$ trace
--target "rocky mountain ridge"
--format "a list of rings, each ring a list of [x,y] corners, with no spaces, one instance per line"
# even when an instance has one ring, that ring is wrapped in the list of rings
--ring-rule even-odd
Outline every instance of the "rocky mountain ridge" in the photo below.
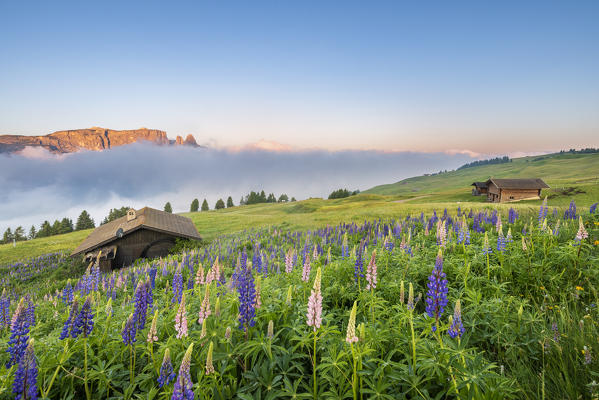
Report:
[[[143,128],[131,130],[115,130],[96,127],[82,129],[59,131],[43,136],[5,135],[0,135],[0,153],[15,153],[21,151],[27,147],[41,147],[53,153],[61,154],[74,152],[84,149],[96,151],[101,151],[128,144],[145,141],[161,145],[185,145],[195,147],[200,147],[191,133],[184,139],[178,135],[175,140],[170,140],[165,131]]]

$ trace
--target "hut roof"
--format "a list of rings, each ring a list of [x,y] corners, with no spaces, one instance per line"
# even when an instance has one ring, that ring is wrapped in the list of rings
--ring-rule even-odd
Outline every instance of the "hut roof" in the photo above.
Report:
[[[487,182],[473,182],[471,186],[479,187],[484,188],[488,187],[487,186]]]
[[[125,235],[142,228],[170,234],[180,237],[191,239],[200,240],[201,238],[190,218],[146,207],[136,211],[135,219],[128,220],[127,216],[122,217],[110,222],[99,226],[73,251],[72,255],[79,254],[97,248],[117,239],[117,231],[122,228],[122,234]]]
[[[538,178],[516,179],[499,179],[491,178],[485,183],[487,184],[492,183],[501,189],[537,189],[550,188],[543,180]]]

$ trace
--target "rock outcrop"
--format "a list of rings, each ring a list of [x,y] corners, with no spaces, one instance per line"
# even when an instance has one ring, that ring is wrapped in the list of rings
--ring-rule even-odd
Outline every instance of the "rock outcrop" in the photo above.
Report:
[[[20,151],[28,147],[41,147],[53,153],[69,153],[84,149],[96,151],[101,151],[128,144],[145,141],[161,145],[185,145],[199,147],[192,135],[188,135],[185,141],[178,135],[175,142],[168,139],[166,132],[158,130],[143,128],[132,130],[124,130],[120,131],[95,127],[86,129],[59,131],[43,136],[0,135],[0,153],[12,153]]]

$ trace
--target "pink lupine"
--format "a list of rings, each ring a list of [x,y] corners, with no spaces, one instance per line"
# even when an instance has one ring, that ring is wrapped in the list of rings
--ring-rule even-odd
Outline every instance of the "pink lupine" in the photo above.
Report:
[[[182,299],[179,306],[175,319],[175,329],[177,332],[176,339],[180,339],[188,336],[188,331],[186,311],[185,300],[185,293],[183,293]]]
[[[205,294],[199,313],[198,324],[202,324],[205,319],[211,314],[210,300],[210,296],[209,291],[210,285],[206,285]]]
[[[355,301],[351,310],[349,319],[348,324],[346,338],[346,342],[350,344],[357,342],[358,342],[358,338],[356,335],[355,324],[356,320],[357,308],[357,302]]]
[[[371,259],[367,267],[366,276],[366,280],[368,283],[366,287],[366,290],[373,290],[376,288],[377,282],[377,277],[376,254],[376,250],[373,250]]]
[[[314,283],[313,289],[309,298],[307,310],[307,325],[313,327],[314,332],[320,328],[322,320],[321,313],[322,315],[322,306],[321,283],[321,269],[322,268],[318,267]]]
[[[198,265],[198,269],[196,273],[195,280],[195,285],[198,286],[204,284],[204,279],[205,281],[204,274],[204,269],[201,263]]]
[[[582,216],[579,216],[579,229],[577,233],[575,238],[577,241],[581,241],[584,239],[588,238],[588,233],[585,228],[584,225],[582,218]]]
[[[285,272],[287,273],[291,273],[293,269],[293,263],[294,253],[294,249],[292,248],[290,248],[286,254],[285,257]]]
[[[259,275],[256,280],[255,287],[255,305],[254,303],[255,309],[256,309],[260,308],[262,304],[261,299],[261,280]]]
[[[158,341],[157,332],[157,327],[156,327],[158,315],[158,310],[155,310],[155,312],[150,329],[148,333],[147,340],[148,343],[153,343]]]
[[[307,282],[309,281],[309,278],[311,269],[310,260],[310,256],[306,254],[304,263],[303,267],[302,276],[302,281]]]

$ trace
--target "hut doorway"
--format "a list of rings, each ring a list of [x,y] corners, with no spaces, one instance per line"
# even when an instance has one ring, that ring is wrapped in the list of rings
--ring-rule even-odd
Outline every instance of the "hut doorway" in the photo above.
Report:
[[[140,258],[152,258],[166,256],[169,250],[175,243],[175,238],[171,237],[165,237],[154,241],[145,246],[141,253]]]

